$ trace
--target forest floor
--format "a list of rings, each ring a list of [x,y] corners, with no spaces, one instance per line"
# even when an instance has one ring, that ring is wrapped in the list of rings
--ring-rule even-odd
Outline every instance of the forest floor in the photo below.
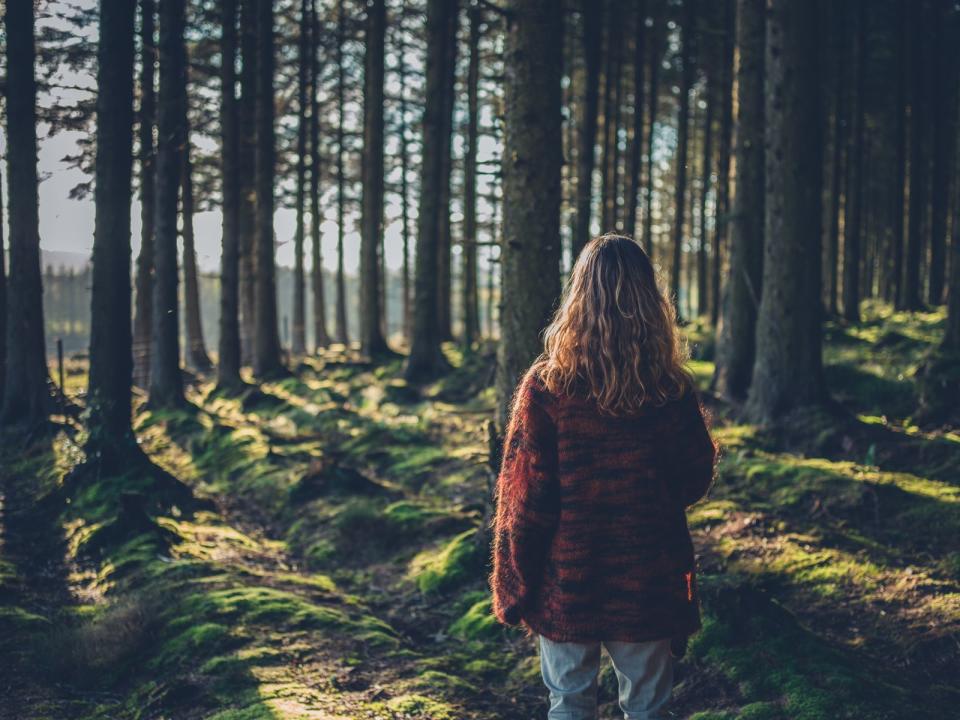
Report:
[[[462,354],[450,346],[451,374],[419,392],[402,383],[400,359],[373,367],[342,351],[301,361],[291,377],[232,398],[220,397],[203,378],[190,385],[190,407],[177,411],[137,410],[136,432],[151,461],[191,489],[177,496],[166,476],[134,468],[114,476],[95,474],[82,462],[83,427],[77,421],[55,416],[52,433],[26,442],[2,439],[0,462],[0,719],[149,719],[428,718],[433,720],[543,718],[546,708],[533,641],[520,632],[502,629],[490,617],[485,544],[478,534],[490,485],[485,424],[494,406],[491,353]],[[824,359],[836,408],[795,417],[775,434],[736,422],[734,409],[705,397],[722,450],[717,483],[689,515],[700,559],[705,625],[678,666],[673,716],[701,720],[956,718],[960,697],[960,438],[957,429],[915,427],[915,370],[943,331],[943,313],[903,315],[872,306],[861,325],[828,324]],[[710,341],[691,325],[692,369],[705,386],[712,371]],[[615,718],[615,678],[607,666],[601,680],[602,717]],[[81,357],[68,366],[67,391],[81,402],[86,367]]]

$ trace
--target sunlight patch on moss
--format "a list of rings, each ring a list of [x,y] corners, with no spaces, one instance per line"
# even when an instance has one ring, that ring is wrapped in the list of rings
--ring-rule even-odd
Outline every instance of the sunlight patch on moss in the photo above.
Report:
[[[408,577],[414,581],[422,593],[428,594],[446,591],[473,577],[479,569],[481,561],[476,536],[478,530],[472,529],[464,532],[436,548],[425,550],[414,557],[409,566]]]

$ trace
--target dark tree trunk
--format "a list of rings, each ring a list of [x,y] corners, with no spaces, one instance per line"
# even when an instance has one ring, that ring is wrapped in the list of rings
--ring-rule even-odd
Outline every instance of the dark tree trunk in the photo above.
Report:
[[[614,231],[617,201],[616,194],[616,175],[618,150],[619,95],[621,56],[622,58],[622,13],[619,3],[614,2],[607,8],[606,51],[607,61],[605,70],[604,93],[603,151],[601,163],[601,233]]]
[[[927,129],[926,99],[924,90],[926,82],[924,56],[925,12],[921,2],[917,7],[912,7],[909,17],[911,21],[910,46],[910,140],[910,178],[908,228],[900,302],[901,309],[917,310],[922,307],[920,274],[923,243],[923,217],[927,203],[927,178],[925,156],[925,136]]]
[[[3,403],[0,421],[7,424],[21,423],[28,426],[45,422],[49,402],[45,350],[38,220],[38,177],[37,168],[35,55],[33,2],[29,0],[7,0],[5,19],[7,64],[6,96],[18,100],[7,104],[8,208],[10,256],[7,301],[7,353]]]
[[[505,60],[511,71],[507,73],[504,92],[505,123],[503,177],[503,212],[501,341],[499,346],[497,371],[498,421],[502,426],[507,419],[508,404],[520,377],[542,349],[540,333],[549,320],[560,291],[560,248],[559,218],[561,199],[561,90],[562,16],[550,0],[514,0],[510,3],[505,48]]]
[[[721,112],[719,146],[718,183],[716,197],[716,226],[713,238],[713,251],[711,277],[711,296],[710,303],[711,323],[715,329],[718,325],[721,306],[721,271],[723,264],[722,258],[727,246],[727,237],[730,224],[730,173],[731,145],[733,122],[733,76],[736,14],[735,9],[735,0],[724,0],[725,13],[724,34],[722,43],[723,53],[721,60],[720,75]]]
[[[707,222],[707,197],[710,186],[713,150],[712,145],[712,132],[715,95],[714,87],[709,81],[708,77],[705,90],[707,107],[704,120],[703,139],[703,153],[702,170],[703,174],[699,208],[700,226],[700,234],[697,257],[697,312],[699,316],[705,316],[709,313],[708,298],[708,281],[706,248],[708,243]]]
[[[185,136],[185,111],[183,107],[185,79],[184,48],[184,0],[167,0],[160,5],[158,136],[156,167],[156,202],[155,271],[149,392],[150,402],[154,407],[174,407],[184,404],[182,378],[180,368],[177,247],[177,200],[181,168],[181,144]]]
[[[464,217],[462,249],[462,291],[464,330],[463,343],[469,349],[480,336],[477,279],[477,218],[476,211],[477,179],[478,105],[480,10],[472,5],[469,11],[469,57],[467,83],[468,106],[467,119],[467,138],[464,161]]]
[[[745,399],[750,385],[755,356],[757,314],[761,296],[764,248],[764,152],[759,140],[764,136],[764,57],[766,37],[764,0],[737,0],[736,39],[737,46],[736,81],[738,87],[734,136],[735,170],[735,191],[730,227],[731,240],[729,278],[725,288],[722,314],[717,327],[717,349],[713,388],[721,396],[738,401]]]
[[[934,150],[932,158],[929,265],[927,302],[932,306],[943,303],[946,253],[948,203],[951,170],[955,165],[956,159],[952,149],[955,130],[950,127],[955,107],[952,87],[956,73],[956,61],[951,55],[952,51],[944,41],[944,26],[949,24],[947,7],[952,4],[942,0],[937,0],[934,4],[933,20],[934,30],[932,73],[933,92],[931,93],[933,121],[932,146]]]
[[[6,327],[7,323],[6,260],[6,255],[4,242],[3,223],[0,221],[0,406],[2,406],[6,370],[7,340]],[[0,218],[3,218],[3,186],[2,179],[0,179]]]
[[[581,115],[582,119],[578,135],[576,203],[576,226],[573,241],[573,261],[590,238],[593,178],[596,140],[598,125],[600,67],[601,60],[603,17],[603,3],[589,0],[581,0],[582,36],[585,72]]]
[[[141,229],[141,248],[137,259],[135,280],[136,296],[133,337],[134,382],[141,388],[148,387],[151,350],[154,250],[155,152],[154,133],[156,110],[155,69],[156,57],[155,24],[156,0],[140,0],[141,26],[141,57],[139,118]]]
[[[134,29],[135,5],[127,0],[102,0],[100,5],[97,86],[96,173],[95,192],[96,219],[94,233],[89,382],[87,399],[89,446],[94,452],[103,452],[109,447],[135,447],[131,424],[132,357],[131,353],[130,218],[133,124]]]
[[[438,278],[442,206],[441,197],[444,181],[444,155],[450,144],[450,120],[444,117],[449,107],[445,96],[449,76],[454,70],[448,66],[452,50],[447,46],[455,40],[448,34],[451,23],[450,13],[457,13],[457,4],[439,0],[428,0],[427,15],[426,99],[422,124],[423,130],[420,201],[418,221],[412,342],[405,370],[405,377],[412,382],[431,379],[447,365],[440,348],[441,339],[437,309],[439,295]]]
[[[844,80],[846,61],[846,5],[837,3],[834,7],[836,14],[836,28],[837,36],[835,80],[835,102],[833,122],[833,149],[831,191],[830,224],[826,257],[827,309],[831,315],[837,315],[839,310],[839,234],[843,178],[845,177],[844,165],[846,156],[846,130],[847,126],[846,103],[847,90]]]
[[[893,170],[893,197],[891,211],[892,234],[889,272],[890,280],[887,301],[892,300],[899,310],[902,299],[902,293],[905,209],[905,185],[907,181],[906,163],[907,61],[907,37],[908,29],[906,0],[899,0],[895,19],[896,25],[893,30],[896,34],[896,79],[895,162]]]
[[[654,240],[652,231],[654,171],[654,147],[656,122],[659,103],[659,88],[658,83],[660,67],[660,48],[658,23],[660,19],[655,11],[649,39],[650,51],[649,65],[650,71],[648,107],[647,169],[643,240],[650,258],[654,258]]]
[[[765,143],[765,245],[763,291],[757,323],[756,361],[747,404],[749,417],[760,424],[772,423],[795,408],[821,403],[826,395],[822,376],[820,271],[822,160],[819,59],[819,3],[790,0],[767,0]]]
[[[362,204],[360,260],[360,336],[362,353],[372,357],[381,355],[389,350],[383,335],[380,299],[380,270],[378,256],[384,207],[384,113],[384,54],[386,11],[384,0],[373,0],[367,5],[363,108],[364,136],[362,174],[363,199]]]
[[[405,61],[405,48],[401,47],[398,57],[399,91],[400,97],[400,124],[399,131],[401,176],[400,181],[401,201],[402,262],[402,289],[403,312],[402,320],[403,334],[408,344],[411,340],[413,309],[410,254],[410,230],[408,177],[409,171],[409,156],[407,106],[407,73]]]
[[[320,178],[319,111],[318,90],[320,73],[319,48],[319,29],[316,5],[316,0],[309,0],[309,61],[310,73],[309,77],[310,113],[310,203],[311,225],[311,269],[314,333],[314,342],[317,349],[329,346],[331,339],[327,328],[325,291],[324,287],[321,243]]]
[[[686,204],[690,101],[690,91],[693,80],[693,41],[695,33],[696,7],[696,0],[683,0],[684,12],[681,33],[682,52],[681,59],[682,69],[678,117],[678,139],[676,165],[675,210],[672,244],[673,248],[670,289],[674,303],[679,314],[679,305],[682,251]]]
[[[256,308],[255,293],[256,257],[255,247],[256,203],[255,174],[256,170],[257,29],[256,8],[257,0],[240,0],[241,57],[240,98],[238,109],[240,151],[238,160],[239,178],[239,273],[241,358],[243,364],[253,365]]]
[[[297,71],[298,83],[297,92],[298,108],[295,211],[294,264],[292,338],[291,352],[295,355],[306,354],[305,283],[304,256],[306,179],[307,131],[308,116],[307,105],[308,101],[309,45],[309,9],[308,0],[301,0],[301,13],[299,33],[299,51]]]
[[[213,368],[206,350],[202,327],[199,292],[199,285],[193,222],[194,208],[194,201],[192,175],[193,171],[190,150],[189,132],[186,133],[181,152],[181,196],[184,296],[184,316],[187,346],[186,351],[186,362],[197,371],[207,372]],[[184,126],[185,130],[189,127],[185,119]],[[183,105],[186,110],[186,94]]]
[[[240,367],[241,357],[239,315],[239,217],[240,207],[239,152],[240,148],[238,106],[236,94],[237,0],[220,0],[222,30],[221,43],[221,89],[222,93],[221,118],[221,159],[223,203],[220,308],[220,329],[217,383],[220,389],[233,390],[241,386]]]
[[[344,161],[345,145],[345,70],[343,54],[343,46],[346,41],[344,0],[338,0],[337,9],[337,49],[336,53],[338,66],[337,97],[338,108],[337,135],[337,257],[335,311],[335,335],[337,342],[345,344],[349,343],[346,308],[346,283],[344,263],[345,207],[345,165]]]
[[[866,57],[866,15],[865,0],[857,0],[856,13],[854,102],[853,113],[854,124],[850,148],[850,161],[847,170],[847,183],[843,263],[843,318],[850,322],[858,322],[860,318],[859,307],[861,293],[860,280],[862,257],[864,184],[863,175],[864,115],[863,99]]]
[[[274,88],[273,84],[274,62],[274,13],[272,0],[257,0],[257,92],[256,115],[256,218],[255,336],[254,373],[258,378],[275,377],[283,371],[277,319],[273,226],[274,204],[275,143],[274,128]]]
[[[634,237],[636,230],[636,219],[640,191],[642,150],[644,139],[644,122],[643,111],[645,46],[644,35],[646,24],[645,0],[640,0],[635,9],[634,51],[633,64],[633,129],[629,160],[629,178],[626,191],[626,207],[623,222],[623,231],[626,236]]]
[[[452,271],[451,195],[452,153],[451,147],[453,118],[455,103],[454,95],[457,46],[457,34],[459,22],[459,9],[448,16],[448,35],[451,39],[447,45],[446,76],[443,90],[445,101],[443,120],[446,126],[443,132],[447,140],[443,147],[441,195],[439,206],[440,216],[439,220],[440,228],[438,248],[439,261],[438,268],[438,291],[437,316],[438,330],[441,340],[452,340]]]
[[[950,254],[949,275],[947,279],[947,322],[942,346],[943,350],[954,353],[960,353],[960,202],[956,197],[958,193],[955,188],[955,202],[953,212],[953,227]]]

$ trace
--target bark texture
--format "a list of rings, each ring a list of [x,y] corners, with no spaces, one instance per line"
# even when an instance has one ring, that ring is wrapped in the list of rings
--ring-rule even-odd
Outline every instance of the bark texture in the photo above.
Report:
[[[498,422],[505,423],[510,399],[521,376],[542,349],[540,333],[549,320],[560,292],[560,247],[559,218],[561,199],[561,89],[562,17],[550,0],[514,0],[509,7],[505,52],[507,70],[504,93],[503,216],[501,336],[497,366]]]
[[[758,318],[756,360],[747,404],[748,414],[757,423],[770,424],[796,408],[820,403],[825,397],[821,356],[820,251],[822,164],[820,101],[818,3],[789,0],[768,0],[765,66],[766,123],[765,128],[765,245],[763,291]]]

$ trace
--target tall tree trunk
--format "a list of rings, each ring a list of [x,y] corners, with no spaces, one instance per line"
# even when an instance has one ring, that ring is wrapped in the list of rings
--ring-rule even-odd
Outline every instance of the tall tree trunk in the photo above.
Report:
[[[837,315],[839,310],[839,234],[843,178],[845,174],[847,112],[846,107],[847,88],[844,81],[846,63],[846,5],[838,3],[834,6],[837,37],[835,79],[835,92],[833,126],[833,149],[831,191],[830,224],[826,257],[827,309],[831,315]]]
[[[384,205],[384,157],[383,153],[384,133],[384,54],[386,11],[384,0],[373,0],[367,5],[363,108],[364,136],[362,169],[363,181],[360,262],[360,336],[362,353],[372,357],[381,355],[389,350],[382,332],[380,297],[380,270],[378,258],[378,247],[380,242]]]
[[[445,105],[443,119],[446,125],[444,136],[448,139],[443,147],[441,196],[439,205],[440,219],[438,281],[438,329],[441,340],[452,340],[452,242],[451,223],[452,127],[455,102],[454,90],[456,73],[457,39],[459,20],[459,9],[448,16],[448,27],[447,32],[451,40],[447,45],[447,71],[444,88]]]
[[[643,242],[652,261],[654,255],[654,241],[652,228],[654,175],[654,147],[656,122],[659,103],[659,88],[658,84],[660,65],[659,13],[655,10],[653,14],[653,22],[649,38],[650,53],[649,64],[650,69],[648,111],[647,166]]]
[[[497,373],[498,421],[502,424],[506,421],[509,402],[519,378],[542,349],[540,333],[548,321],[560,292],[560,265],[559,218],[561,199],[561,91],[562,17],[550,0],[511,0],[504,59],[512,71],[507,74],[504,93],[505,122],[503,180],[502,309]]]
[[[745,399],[751,382],[755,356],[757,314],[761,296],[764,249],[764,152],[759,140],[764,136],[764,59],[766,38],[764,0],[737,0],[736,37],[736,115],[734,135],[735,170],[735,190],[730,225],[730,271],[725,290],[721,317],[717,327],[717,349],[713,388],[720,396],[739,401]]]
[[[309,0],[309,54],[310,136],[310,188],[311,240],[311,271],[313,308],[314,338],[315,347],[319,349],[328,346],[331,340],[327,327],[326,310],[321,241],[320,178],[319,106],[318,91],[320,73],[319,48],[319,29],[316,5],[316,0]]]
[[[346,40],[344,0],[337,0],[337,49],[336,54],[338,67],[337,92],[337,206],[337,260],[335,310],[335,335],[337,342],[345,344],[349,342],[346,307],[346,282],[344,262],[345,210],[345,165],[344,161],[345,145],[345,72],[343,53],[343,46]]]
[[[950,249],[949,275],[947,281],[947,320],[942,349],[948,352],[960,353],[960,202],[957,197],[960,185],[956,186],[954,194],[955,198],[954,203],[953,216],[952,239]]]
[[[681,266],[686,204],[690,101],[690,92],[693,80],[693,41],[695,33],[696,7],[696,0],[683,0],[684,9],[683,22],[681,29],[682,54],[681,59],[682,68],[678,118],[678,139],[676,163],[675,210],[672,244],[673,250],[670,288],[675,306],[679,312]]]
[[[420,200],[418,222],[412,343],[404,374],[409,381],[416,382],[432,378],[446,366],[441,350],[437,307],[438,301],[439,237],[442,231],[441,214],[441,198],[444,179],[444,154],[450,143],[450,121],[445,117],[448,107],[445,96],[449,75],[454,70],[448,66],[451,54],[448,44],[455,41],[449,34],[451,23],[449,15],[457,12],[457,4],[440,0],[428,0],[426,28],[427,45],[425,94],[426,100],[422,123],[423,129]]]
[[[604,115],[601,169],[601,233],[614,231],[616,208],[616,174],[618,150],[619,89],[621,55],[622,29],[621,25],[622,13],[619,3],[613,2],[608,6],[606,36],[606,49],[607,61],[605,69],[604,90]]]
[[[401,176],[400,180],[401,198],[402,264],[402,291],[403,313],[402,320],[403,334],[408,344],[411,340],[413,309],[410,254],[410,230],[408,177],[409,171],[409,143],[407,135],[408,126],[407,105],[407,72],[405,60],[406,46],[401,46],[398,55],[398,64],[400,107],[400,120],[399,135]],[[404,2],[401,11],[407,7]]]
[[[719,146],[718,182],[716,197],[715,230],[713,238],[713,251],[711,277],[711,294],[710,305],[711,323],[714,328],[718,326],[721,307],[721,294],[723,258],[727,245],[726,241],[730,222],[730,173],[731,145],[733,122],[733,84],[735,32],[736,22],[735,0],[724,0],[724,33],[722,43],[722,53],[720,72],[720,90],[721,112]]]
[[[185,0],[167,0],[160,5],[159,22],[160,29],[159,52],[158,140],[156,166],[156,202],[155,270],[149,392],[150,402],[154,407],[174,407],[184,404],[183,386],[180,367],[177,248],[177,200],[181,167],[181,144],[185,136],[184,88],[185,84],[184,42]]]
[[[795,408],[819,403],[825,398],[821,350],[820,245],[822,166],[819,59],[819,13],[816,1],[767,0],[766,97],[765,159],[766,163],[765,244],[763,291],[757,323],[757,353],[747,406],[749,416],[758,423],[769,424]]]
[[[6,371],[7,345],[7,322],[6,255],[4,242],[3,223],[0,221],[0,406],[2,406]],[[3,218],[3,186],[2,177],[0,177],[0,218]]]
[[[848,167],[844,240],[843,277],[843,318],[850,322],[859,322],[859,307],[861,291],[860,282],[862,259],[864,184],[863,176],[864,112],[863,101],[866,53],[865,46],[866,10],[864,0],[857,0],[857,13],[855,43],[855,70],[853,120],[854,124],[850,150],[850,162]]]
[[[585,72],[581,115],[582,119],[578,135],[576,205],[576,227],[573,242],[573,261],[590,238],[593,178],[595,162],[595,150],[598,125],[599,86],[603,20],[603,3],[589,0],[581,0],[582,37]]]
[[[295,207],[294,259],[292,340],[291,351],[293,355],[302,355],[306,353],[305,286],[304,252],[305,226],[307,130],[308,116],[307,107],[309,61],[309,9],[308,0],[301,0],[297,72],[298,84],[297,90],[298,108]]]
[[[27,426],[45,422],[48,407],[47,372],[45,350],[38,220],[38,179],[37,168],[35,54],[33,2],[29,0],[7,0],[5,19],[7,64],[6,93],[8,98],[17,98],[17,103],[7,103],[8,207],[10,262],[7,301],[7,353],[3,403],[0,419],[5,424],[22,423]]]
[[[712,132],[715,96],[715,90],[708,77],[705,89],[707,106],[704,120],[703,139],[703,159],[702,163],[703,173],[699,210],[700,222],[700,234],[697,257],[697,284],[698,294],[697,311],[699,316],[705,316],[709,313],[707,261],[706,249],[708,244],[707,221],[707,198],[710,187],[713,151],[712,146]]]
[[[478,113],[479,47],[481,17],[479,7],[471,6],[469,12],[469,56],[467,86],[468,103],[466,147],[464,161],[464,218],[462,248],[462,291],[464,330],[463,343],[469,349],[480,336],[477,279],[477,217],[476,213],[477,175]]]
[[[273,226],[274,204],[275,145],[274,126],[274,87],[273,83],[274,65],[274,12],[272,0],[257,0],[257,39],[256,170],[256,225],[255,332],[254,373],[259,378],[273,377],[283,372],[277,317],[275,273],[275,247]]]
[[[184,126],[186,132],[181,152],[181,200],[183,255],[184,307],[186,338],[187,345],[186,352],[187,363],[197,371],[206,372],[213,368],[206,350],[202,327],[199,291],[199,284],[193,223],[194,207],[194,200],[188,124],[185,119]],[[186,110],[186,95],[182,105]]]
[[[644,36],[646,25],[646,0],[640,0],[635,9],[634,51],[633,64],[633,128],[629,162],[629,178],[627,188],[626,206],[623,224],[623,231],[626,236],[634,237],[636,230],[636,218],[640,191],[642,150],[644,139],[644,123],[643,112],[645,47]]]
[[[241,55],[242,59],[240,83],[241,87],[238,111],[240,140],[239,167],[239,282],[241,325],[241,356],[243,364],[253,365],[254,349],[256,304],[255,295],[256,259],[255,245],[256,211],[256,105],[257,83],[257,29],[256,10],[257,0],[240,0]]]
[[[156,110],[155,70],[156,57],[155,26],[156,0],[140,0],[141,28],[141,55],[139,119],[141,230],[141,248],[137,259],[135,280],[136,298],[134,318],[133,342],[134,381],[139,387],[146,388],[149,381],[154,259],[155,142],[154,133]]]
[[[933,122],[932,145],[935,149],[932,155],[929,267],[927,301],[931,306],[943,303],[947,233],[948,196],[951,170],[957,164],[952,148],[955,129],[950,132],[955,103],[952,88],[956,73],[956,60],[951,55],[953,51],[944,40],[944,25],[949,26],[948,7],[953,5],[943,0],[937,0],[933,7],[933,44],[932,81],[933,91],[931,95]]]
[[[236,94],[237,0],[220,0],[222,33],[221,38],[221,162],[223,199],[220,301],[220,329],[217,377],[218,387],[225,390],[237,389],[241,384],[240,369],[241,356],[239,314],[239,217],[240,207],[239,152],[240,148],[238,106]]]
[[[927,69],[924,62],[925,11],[922,2],[910,13],[912,31],[910,35],[910,130],[910,178],[908,228],[905,252],[904,272],[901,289],[900,308],[907,310],[917,310],[921,308],[921,260],[923,244],[923,217],[927,203],[927,178],[924,145],[927,128],[927,119],[925,89]]]
[[[136,448],[131,425],[132,339],[130,323],[131,299],[130,274],[130,215],[133,126],[134,29],[135,5],[127,0],[102,0],[100,4],[97,83],[96,175],[95,192],[96,219],[94,232],[89,381],[87,401],[89,437],[88,448],[101,454],[109,448]]]
[[[891,222],[893,227],[892,244],[889,270],[890,280],[887,300],[892,302],[901,310],[902,294],[905,210],[905,185],[907,181],[906,161],[907,61],[907,35],[908,29],[906,0],[898,0],[895,19],[896,47],[895,61],[896,65],[895,136],[895,157],[892,180],[894,184],[891,212]]]

